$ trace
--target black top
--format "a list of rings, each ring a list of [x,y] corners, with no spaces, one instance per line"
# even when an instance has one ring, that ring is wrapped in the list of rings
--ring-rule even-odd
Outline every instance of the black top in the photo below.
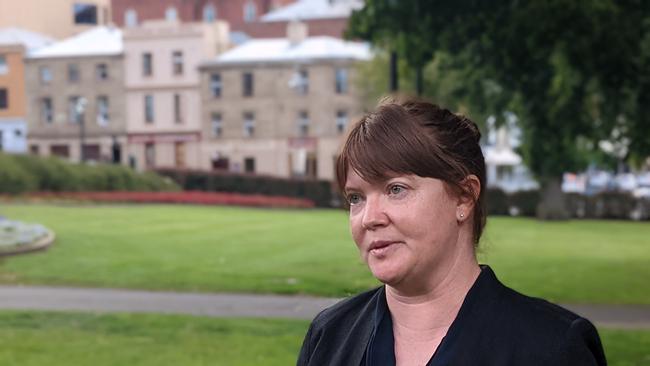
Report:
[[[458,314],[428,365],[432,366],[521,365],[563,365],[570,366],[607,365],[597,331],[589,321],[565,309],[544,300],[528,297],[508,288],[500,283],[490,268],[483,265],[480,275],[467,294]],[[392,324],[386,303],[384,286],[345,300],[321,312],[313,321],[306,335],[298,360],[298,365],[355,365],[395,365]]]

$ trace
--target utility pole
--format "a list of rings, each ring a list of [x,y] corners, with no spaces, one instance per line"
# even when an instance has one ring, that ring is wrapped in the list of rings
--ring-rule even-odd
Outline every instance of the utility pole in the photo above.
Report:
[[[85,112],[87,101],[85,97],[79,97],[75,105],[75,109],[78,115],[80,148],[80,161],[81,163],[85,162],[85,154],[84,150],[85,142]]]

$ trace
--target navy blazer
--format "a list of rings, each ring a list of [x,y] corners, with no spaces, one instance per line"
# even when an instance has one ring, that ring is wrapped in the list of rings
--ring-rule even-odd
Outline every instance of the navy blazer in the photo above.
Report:
[[[589,321],[561,307],[543,300],[523,295],[503,285],[488,266],[482,266],[481,273],[469,291],[456,317],[428,365],[435,366],[522,365],[529,366],[542,365],[569,366],[606,365],[606,360],[597,331]],[[370,340],[378,326],[376,310],[385,300],[384,286],[342,301],[321,312],[312,322],[303,343],[298,360],[297,366],[317,366],[334,365],[359,366],[364,358]]]

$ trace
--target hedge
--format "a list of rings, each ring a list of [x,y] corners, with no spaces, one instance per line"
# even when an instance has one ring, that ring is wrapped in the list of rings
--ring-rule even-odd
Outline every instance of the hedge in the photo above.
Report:
[[[565,194],[565,204],[570,217],[575,218],[602,219],[622,219],[645,220],[650,219],[650,198],[636,198],[626,192],[604,192],[590,196],[573,193]],[[540,192],[536,190],[507,193],[499,189],[490,189],[486,191],[486,201],[489,215],[535,216],[537,206],[541,198]]]
[[[337,198],[330,181],[322,180],[288,179],[267,176],[244,174],[238,174],[222,172],[211,172],[190,170],[168,169],[161,169],[156,172],[172,179],[181,186],[184,190],[238,193],[247,194],[258,194],[270,196],[280,196],[307,199],[314,202],[319,207],[331,207]]]
[[[139,173],[126,166],[102,164],[74,164],[55,157],[46,158],[26,155],[9,155],[0,153],[0,193],[7,194],[19,194],[37,191],[58,192],[83,191],[174,191],[180,189],[175,183],[154,173]]]

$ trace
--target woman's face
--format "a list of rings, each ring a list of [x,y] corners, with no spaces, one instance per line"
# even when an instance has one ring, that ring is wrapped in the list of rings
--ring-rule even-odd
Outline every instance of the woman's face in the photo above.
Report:
[[[350,204],[350,222],[351,232],[362,257],[375,277],[382,282],[395,287],[401,284],[414,285],[419,281],[424,281],[445,261],[453,260],[459,234],[459,224],[457,219],[462,206],[441,180],[411,175],[402,175],[391,178],[384,182],[371,183],[362,179],[353,169],[349,169],[345,186],[345,194]]]

